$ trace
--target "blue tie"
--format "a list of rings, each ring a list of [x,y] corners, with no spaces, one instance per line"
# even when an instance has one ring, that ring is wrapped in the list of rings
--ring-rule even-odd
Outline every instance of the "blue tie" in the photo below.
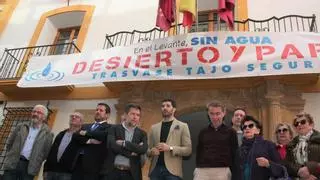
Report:
[[[99,125],[100,124],[96,122],[91,126],[91,130],[94,131]]]

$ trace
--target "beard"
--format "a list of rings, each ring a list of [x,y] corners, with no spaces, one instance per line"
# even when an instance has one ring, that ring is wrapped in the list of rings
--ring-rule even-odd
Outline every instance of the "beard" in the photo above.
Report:
[[[162,114],[163,118],[167,118],[172,116],[173,113],[168,111],[163,111]]]

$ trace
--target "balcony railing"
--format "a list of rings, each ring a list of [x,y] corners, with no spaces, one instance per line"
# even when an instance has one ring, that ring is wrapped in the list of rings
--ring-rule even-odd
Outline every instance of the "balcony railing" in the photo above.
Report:
[[[316,17],[315,15],[311,16],[289,15],[278,18],[274,17],[263,20],[259,20],[249,19],[242,21],[235,21],[234,24],[235,31],[248,31],[255,32],[259,31],[276,32],[317,32]],[[144,41],[148,41],[161,38],[168,37],[170,34],[161,30],[158,28],[154,28],[147,31],[142,31],[134,30],[130,32],[128,31],[123,31],[110,35],[106,35],[105,43],[104,44],[103,49],[105,49],[117,46],[127,46],[136,43]],[[229,30],[226,24],[221,21],[213,20],[208,21],[198,22],[198,31],[227,31]],[[197,31],[195,25],[189,30],[181,25],[183,24],[177,24],[177,34],[184,34],[189,32],[193,32]],[[171,27],[174,28],[174,26]]]
[[[48,45],[36,46],[32,47],[28,47],[9,49],[5,49],[3,54],[0,60],[0,79],[4,79],[19,78],[22,74],[23,73],[19,73],[19,68],[21,63],[24,63],[22,69],[23,67],[22,72],[24,71],[30,58],[36,56],[60,55],[66,54],[79,53],[80,51],[78,47],[72,42],[71,43],[67,43]]]

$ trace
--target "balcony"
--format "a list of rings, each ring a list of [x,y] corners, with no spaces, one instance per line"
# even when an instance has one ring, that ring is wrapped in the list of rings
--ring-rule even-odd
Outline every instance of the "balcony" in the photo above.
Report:
[[[72,42],[70,43],[65,43],[49,45],[44,45],[38,46],[17,48],[9,49],[5,49],[0,60],[0,81],[2,82],[0,85],[1,92],[6,95],[10,95],[15,94],[20,90],[16,86],[17,81],[20,79],[27,66],[28,62],[31,57],[39,56],[60,55],[78,53],[80,53],[80,49]],[[64,93],[65,92],[69,92],[73,90],[73,86],[63,86],[65,87],[47,88],[43,88],[43,93],[60,92]],[[28,90],[24,90],[23,93],[32,92],[34,91],[34,88],[28,88]]]
[[[274,32],[317,32],[316,17],[315,15],[311,16],[289,15],[278,18],[279,17],[272,17],[268,19],[263,20],[259,20],[249,19],[242,21],[235,21],[234,24],[235,31],[248,31],[255,32],[259,31]],[[145,31],[134,30],[130,32],[131,31],[121,31],[111,35],[106,35],[105,43],[104,44],[103,49],[107,49],[112,47],[121,46],[126,46],[144,41],[149,41],[161,38],[167,37],[173,34],[173,33],[163,31],[158,28],[153,28],[153,29]],[[206,21],[199,21],[197,28],[195,25],[189,30],[180,24],[177,25],[177,30],[176,34],[185,34],[189,32],[196,32],[219,31],[229,31],[229,30],[225,23],[221,21],[217,20],[210,20]],[[174,26],[171,27],[174,29]]]
[[[217,79],[213,81],[207,80],[188,80],[187,82],[182,80],[168,81],[147,81],[141,82],[137,81],[133,82],[106,82],[104,83],[111,91],[120,93],[128,89],[132,89],[134,87],[147,87],[155,91],[167,91],[169,86],[171,90],[176,90],[178,91],[192,89],[206,89],[210,88],[214,89],[218,88],[248,88],[256,86],[267,80],[276,78],[278,80],[282,83],[299,86],[307,86],[316,84],[319,78],[317,74],[307,74],[305,75],[292,75],[272,77],[261,77],[239,78],[228,79],[228,81],[221,79]],[[157,28],[145,31],[136,30],[130,31],[121,31],[111,35],[106,35],[106,37],[103,49],[106,49],[118,46],[126,46],[145,41],[151,41],[156,39],[163,38],[177,34],[179,35],[191,32],[225,31],[230,31],[224,22],[217,20],[209,20],[205,21],[199,21],[197,27],[195,25],[189,29],[182,26],[182,24],[178,24],[177,27],[172,26],[173,31],[165,32]],[[259,32],[263,31],[268,32],[318,32],[315,15],[310,16],[290,15],[280,17],[273,17],[262,20],[249,19],[242,21],[234,21],[234,27],[235,31]],[[218,17],[212,19],[219,19]]]

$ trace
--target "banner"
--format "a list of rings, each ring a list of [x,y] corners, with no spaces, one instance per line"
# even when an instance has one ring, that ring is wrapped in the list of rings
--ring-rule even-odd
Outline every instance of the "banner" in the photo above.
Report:
[[[145,42],[125,47],[116,47],[105,50],[99,50],[91,52],[84,52],[80,54],[74,54],[54,56],[32,57],[23,76],[18,83],[18,87],[37,87],[71,85],[89,84],[118,81],[132,81],[198,79],[210,79],[244,77],[274,75],[316,73],[320,73],[320,35],[315,33],[281,33],[259,32],[207,32],[205,33],[193,33]]]

